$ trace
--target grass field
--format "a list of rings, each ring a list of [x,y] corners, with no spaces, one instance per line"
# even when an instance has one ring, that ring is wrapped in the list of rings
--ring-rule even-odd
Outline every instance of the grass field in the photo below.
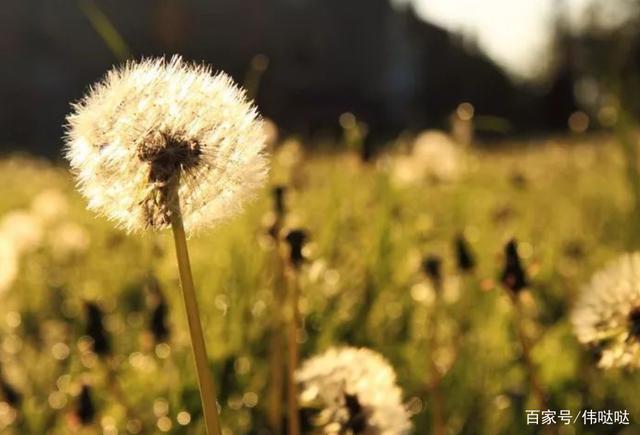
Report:
[[[521,325],[532,345],[532,359],[553,410],[629,410],[631,426],[591,426],[578,423],[559,427],[561,434],[636,434],[640,415],[640,379],[630,371],[597,369],[593,356],[577,343],[567,316],[577,293],[594,272],[614,257],[637,246],[638,227],[623,155],[617,143],[605,136],[555,138],[491,150],[470,150],[461,155],[459,176],[443,183],[428,178],[405,184],[393,183],[393,155],[364,166],[350,153],[303,153],[290,142],[274,154],[272,183],[287,184],[287,226],[305,228],[310,235],[301,276],[303,330],[300,336],[302,358],[337,344],[369,347],[383,354],[394,366],[418,435],[433,433],[434,409],[439,408],[450,434],[536,434],[543,426],[526,426],[525,409],[538,409],[530,388],[515,325]],[[112,228],[111,223],[86,211],[84,200],[74,191],[72,178],[63,167],[24,157],[8,157],[0,162],[0,236],[20,241],[19,255],[5,254],[6,265],[17,259],[18,273],[7,281],[0,305],[0,361],[2,370],[0,432],[9,434],[134,433],[202,434],[200,408],[170,234],[129,236]],[[219,391],[225,434],[265,434],[270,327],[275,309],[274,243],[267,233],[272,205],[267,189],[238,217],[189,241],[210,358]],[[532,285],[522,296],[523,315],[516,317],[508,294],[500,285],[505,243],[515,237]],[[109,350],[97,356],[87,336],[86,302],[96,303],[103,312]],[[456,266],[454,239],[463,233],[478,264],[472,273],[460,273]],[[438,295],[420,267],[424,258],[434,254],[443,260],[444,284]],[[152,316],[162,298],[166,299],[168,336],[156,341],[150,327]],[[89,388],[95,413],[82,425],[77,414],[84,384]],[[22,397],[15,403],[8,389]]]

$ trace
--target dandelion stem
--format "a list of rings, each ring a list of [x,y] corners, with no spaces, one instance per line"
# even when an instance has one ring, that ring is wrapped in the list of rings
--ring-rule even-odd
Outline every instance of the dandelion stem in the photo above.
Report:
[[[297,385],[295,379],[295,372],[298,365],[298,344],[297,340],[300,316],[298,303],[299,297],[299,289],[297,272],[293,266],[289,271],[290,281],[289,296],[288,327],[288,370],[287,377],[288,395],[287,399],[288,407],[288,435],[300,435],[300,430],[298,408],[298,396]]]
[[[171,221],[182,288],[183,297],[186,310],[191,342],[197,373],[197,377],[205,420],[206,430],[209,435],[221,435],[214,384],[208,365],[207,353],[200,319],[189,258],[182,216],[178,207],[171,215]]]

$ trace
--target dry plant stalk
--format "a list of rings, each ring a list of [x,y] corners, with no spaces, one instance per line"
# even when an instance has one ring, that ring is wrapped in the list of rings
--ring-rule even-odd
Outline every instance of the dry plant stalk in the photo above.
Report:
[[[289,419],[288,430],[288,435],[300,435],[300,429],[298,399],[298,390],[295,377],[295,372],[298,366],[299,359],[298,338],[298,332],[300,323],[299,302],[299,288],[297,272],[291,269],[289,273],[290,281],[287,309],[288,327],[288,349],[287,392],[288,415]]]
[[[522,264],[518,251],[516,239],[512,239],[505,245],[505,267],[501,279],[503,285],[507,290],[514,309],[514,317],[515,326],[522,353],[522,360],[531,390],[541,409],[545,410],[549,409],[545,390],[538,376],[537,371],[531,356],[531,345],[524,329],[523,320],[525,314],[521,303],[520,296],[523,290],[527,288],[529,283],[525,269]],[[559,431],[556,426],[550,426],[544,430],[554,434]]]
[[[301,322],[301,317],[299,309],[300,290],[299,275],[300,269],[304,261],[302,249],[307,236],[304,230],[297,229],[289,232],[285,238],[289,246],[289,260],[286,267],[286,273],[288,284],[288,289],[286,309],[285,313],[288,326],[287,343],[288,353],[287,376],[288,435],[300,435],[300,425],[298,399],[298,389],[295,376],[299,361],[298,335]]]
[[[274,243],[274,252],[272,257],[273,277],[273,288],[274,308],[271,323],[271,342],[269,359],[270,369],[270,381],[268,394],[269,402],[267,414],[269,425],[275,434],[282,433],[282,407],[284,396],[285,374],[285,362],[283,358],[284,343],[282,331],[285,324],[283,309],[287,301],[287,293],[286,289],[287,283],[285,275],[285,253],[281,241],[281,235],[285,212],[284,203],[285,188],[281,185],[273,188],[275,219],[269,231]]]
[[[516,294],[511,299],[514,307],[515,321],[518,337],[522,352],[522,357],[532,391],[540,407],[545,410],[548,409],[548,402],[544,388],[538,377],[536,369],[531,357],[531,345],[524,329],[523,320],[524,314],[520,300]]]
[[[440,387],[442,380],[442,376],[435,360],[435,352],[438,346],[437,328],[438,322],[438,318],[441,302],[441,294],[443,289],[441,265],[441,261],[438,257],[432,256],[428,256],[423,263],[423,270],[431,282],[435,293],[434,309],[431,314],[428,342],[430,351],[429,362],[429,368],[427,388],[432,399],[431,403],[433,417],[432,421],[433,433],[436,435],[446,435],[445,407],[445,398]]]

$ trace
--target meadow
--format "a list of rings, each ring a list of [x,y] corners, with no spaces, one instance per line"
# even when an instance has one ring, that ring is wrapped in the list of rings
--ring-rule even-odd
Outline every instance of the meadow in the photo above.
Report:
[[[441,419],[448,434],[537,434],[549,428],[526,424],[525,409],[539,409],[531,388],[516,325],[521,327],[531,344],[531,359],[552,410],[629,410],[631,425],[557,425],[558,434],[636,434],[640,415],[640,379],[625,369],[600,370],[595,356],[576,341],[568,315],[580,288],[609,260],[637,247],[639,228],[624,155],[615,139],[605,134],[568,136],[461,150],[456,175],[445,180],[430,175],[400,181],[396,178],[398,149],[364,164],[350,151],[310,151],[293,138],[274,146],[270,183],[241,215],[188,240],[212,370],[218,387],[223,434],[267,434],[270,345],[273,315],[279,308],[275,242],[269,231],[274,218],[272,186],[286,185],[284,228],[303,228],[308,235],[300,277],[302,327],[298,338],[302,360],[335,345],[364,346],[381,353],[393,365],[417,435],[435,433],[434,421]],[[87,210],[65,166],[25,156],[9,156],[0,161],[0,248],[2,300],[0,304],[0,432],[8,434],[51,434],[202,433],[202,417],[180,293],[171,234],[128,235]],[[521,296],[521,312],[517,312],[501,282],[505,243],[514,238],[530,283]],[[464,239],[476,264],[471,270],[460,270],[455,240]],[[424,259],[440,259],[443,279],[439,291],[423,268]],[[435,155],[432,162],[405,161],[402,170],[425,175],[440,164]]]

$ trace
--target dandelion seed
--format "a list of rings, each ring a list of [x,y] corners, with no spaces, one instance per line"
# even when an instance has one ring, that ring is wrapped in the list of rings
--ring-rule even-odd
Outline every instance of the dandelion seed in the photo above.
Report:
[[[256,110],[246,99],[244,94],[224,72],[212,75],[209,67],[190,65],[177,56],[168,61],[157,59],[128,64],[107,74],[74,109],[68,120],[66,156],[76,177],[79,189],[89,202],[89,208],[107,216],[129,232],[150,228],[158,230],[170,227],[170,215],[180,209],[188,233],[207,227],[235,213],[256,188],[262,185],[267,173],[267,163],[263,154],[264,133]]]
[[[402,402],[402,392],[396,384],[396,376],[391,366],[380,354],[367,349],[345,348],[338,349],[334,348],[306,361],[296,373],[296,379],[300,386],[300,401],[308,424],[326,434],[336,435],[348,433],[372,435],[404,435],[411,431],[410,415]]]
[[[636,368],[640,368],[640,253],[623,255],[610,263],[601,270],[594,274],[589,284],[584,287],[571,315],[574,331],[579,341],[597,351],[599,360],[598,365],[603,368],[621,367],[626,366]]]

